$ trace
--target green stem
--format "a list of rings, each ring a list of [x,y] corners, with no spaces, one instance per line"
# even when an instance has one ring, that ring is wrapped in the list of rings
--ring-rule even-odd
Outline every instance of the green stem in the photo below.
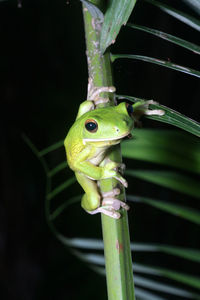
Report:
[[[104,243],[104,252],[105,256],[106,272],[108,295],[109,300],[135,300],[134,291],[132,263],[130,245],[130,240],[128,224],[128,219],[126,211],[120,210],[121,218],[117,220],[102,214],[102,227]],[[111,67],[110,54],[108,51],[102,56],[100,52],[99,45],[101,25],[97,20],[92,18],[89,12],[83,6],[83,10],[86,42],[89,77],[92,81],[94,86],[112,86],[112,76]],[[115,179],[108,179],[100,181],[100,186],[102,192],[111,190],[119,184]],[[119,146],[115,146],[109,158],[117,162],[121,162],[121,151]],[[122,186],[119,188],[124,192],[120,196],[120,200],[125,200],[124,190]],[[89,1],[102,6],[103,2],[102,0],[96,1]],[[105,95],[111,98],[110,104],[114,104],[112,100],[112,95]]]

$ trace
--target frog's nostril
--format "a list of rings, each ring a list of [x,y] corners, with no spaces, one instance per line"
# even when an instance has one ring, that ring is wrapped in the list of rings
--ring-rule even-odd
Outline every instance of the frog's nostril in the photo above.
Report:
[[[117,126],[113,127],[115,128],[116,132],[120,132],[119,128]]]

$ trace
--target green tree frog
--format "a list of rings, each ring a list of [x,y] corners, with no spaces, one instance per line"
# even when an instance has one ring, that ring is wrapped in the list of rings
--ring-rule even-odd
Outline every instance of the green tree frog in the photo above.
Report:
[[[148,102],[129,104],[123,102],[115,106],[109,106],[95,109],[97,103],[106,101],[98,95],[103,92],[111,92],[115,91],[114,87],[102,87],[95,90],[91,98],[92,100],[87,100],[80,105],[76,120],[70,129],[65,139],[64,144],[66,151],[68,165],[75,173],[77,180],[85,192],[84,196],[82,197],[81,204],[84,209],[91,214],[102,213],[116,219],[120,218],[120,213],[117,211],[121,208],[128,210],[129,206],[115,197],[120,194],[120,189],[117,187],[110,191],[105,193],[100,192],[98,184],[99,180],[110,178],[114,178],[118,181],[125,187],[127,187],[127,182],[121,174],[122,164],[109,160],[108,155],[110,148],[119,143],[126,137],[129,136],[134,124],[134,112],[142,107],[143,113],[150,114],[164,114],[160,110],[148,110]]]

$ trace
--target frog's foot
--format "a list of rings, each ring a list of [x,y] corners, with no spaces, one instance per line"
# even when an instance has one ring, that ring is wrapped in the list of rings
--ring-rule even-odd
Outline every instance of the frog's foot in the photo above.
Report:
[[[143,113],[141,114],[148,115],[157,115],[161,116],[165,114],[165,111],[160,109],[150,110],[149,107],[150,104],[154,104],[154,105],[158,104],[158,103],[152,100],[147,100],[149,101],[140,101],[136,102],[133,106],[133,109],[137,111],[141,111]]]
[[[124,163],[120,163],[118,166],[118,169],[121,174],[123,174],[126,168],[126,165]]]
[[[101,194],[104,200],[105,197],[106,198],[111,197],[115,197],[115,196],[120,194],[120,189],[119,188],[115,188],[107,192],[102,192]]]
[[[104,166],[110,163],[113,163],[115,166],[115,170],[117,170],[122,173],[123,173],[126,167],[127,166],[123,163],[119,163],[115,162],[109,158],[107,157],[101,162],[100,166]]]
[[[123,208],[128,211],[130,207],[124,202],[119,200],[115,198],[104,198],[102,202],[102,207],[109,209],[107,210],[112,210],[116,211],[120,209],[121,208]]]
[[[121,208],[124,208],[125,210],[129,210],[129,207],[125,202],[121,201],[120,200],[115,198],[115,196],[120,194],[120,189],[118,188],[114,188],[114,189],[108,192],[106,192],[102,193],[103,198],[102,203],[102,208],[103,208],[114,213],[114,211],[117,215],[120,213],[116,212]]]
[[[115,175],[113,176],[112,177],[119,181],[123,186],[127,188],[128,186],[128,184],[126,180],[122,177],[120,173],[124,173],[123,172],[125,168],[125,165],[122,163],[118,163],[113,161],[108,158],[105,158],[101,164],[99,165],[102,167],[107,167],[109,170],[109,168],[115,171]]]
[[[102,206],[92,211],[87,211],[88,213],[94,215],[92,214],[102,213],[106,215],[115,219],[119,219],[121,216],[119,212],[117,211],[121,208],[124,208],[125,210],[129,210],[129,206],[126,203],[115,198],[114,198],[115,196],[120,194],[120,190],[119,188],[115,188],[112,190],[107,192],[103,192],[102,195],[103,199],[102,202]]]
[[[119,219],[121,217],[120,213],[114,210],[115,209],[110,209],[109,207],[109,209],[104,207],[100,207],[92,211],[87,211],[89,214],[94,215],[92,214],[102,213],[110,217],[115,219]]]
[[[102,203],[102,207],[107,207],[107,209],[112,210],[112,209],[117,210],[119,210],[121,207],[128,211],[129,207],[125,202],[121,201],[120,200],[115,198],[115,196],[120,194],[120,190],[119,188],[115,188],[112,190],[107,192],[103,192],[102,195],[103,198]]]
[[[87,96],[88,100],[92,100],[95,104],[96,105],[101,103],[105,103],[109,102],[109,98],[104,97],[100,97],[100,93],[107,92],[113,93],[116,90],[114,86],[106,87],[107,86],[99,87],[94,87],[92,81],[92,80],[90,77],[88,84],[88,94]]]
[[[117,180],[126,188],[128,187],[128,183],[125,178],[123,178],[120,174],[116,174],[118,175],[113,177]]]
[[[155,104],[155,105],[158,103],[152,100],[148,100],[150,101],[146,101],[147,108],[146,109],[144,112],[145,115],[157,115],[161,116],[165,114],[165,111],[160,109],[156,109],[152,110],[148,109],[150,103],[151,104]]]

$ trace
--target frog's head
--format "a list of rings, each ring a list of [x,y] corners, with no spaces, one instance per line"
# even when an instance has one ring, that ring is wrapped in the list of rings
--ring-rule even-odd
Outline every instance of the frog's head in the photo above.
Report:
[[[89,112],[84,115],[83,144],[90,143],[94,144],[99,147],[107,145],[113,145],[118,143],[125,137],[129,135],[131,130],[133,127],[133,119],[132,117],[133,109],[132,105],[123,102],[116,106],[112,106],[104,108],[100,108]]]

